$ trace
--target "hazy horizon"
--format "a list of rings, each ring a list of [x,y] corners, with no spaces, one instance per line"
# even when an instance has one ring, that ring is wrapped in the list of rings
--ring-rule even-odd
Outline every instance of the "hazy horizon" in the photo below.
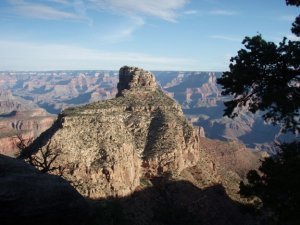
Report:
[[[101,72],[106,71],[110,71],[119,72],[120,67],[119,69],[62,69],[54,70],[56,69],[50,70],[0,70],[0,73],[5,73],[7,72],[12,73],[17,72],[15,73],[19,73],[26,72],[24,73],[37,72],[45,73],[48,72],[75,72],[80,71],[85,72],[89,71],[94,72],[99,71]],[[203,72],[222,73],[226,71],[222,71],[204,70],[153,70],[149,69],[149,71],[156,72]],[[133,67],[137,67],[142,68],[137,65],[129,65],[127,66]]]

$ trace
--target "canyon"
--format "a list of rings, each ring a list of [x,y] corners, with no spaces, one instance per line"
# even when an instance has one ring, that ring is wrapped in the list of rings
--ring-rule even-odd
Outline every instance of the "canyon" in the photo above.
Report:
[[[234,140],[244,143],[247,147],[268,152],[272,154],[274,149],[273,141],[290,140],[289,134],[283,135],[279,127],[266,124],[262,119],[259,114],[253,115],[245,111],[238,117],[233,120],[223,116],[223,102],[229,98],[221,96],[221,88],[216,84],[216,80],[223,73],[217,72],[197,72],[175,71],[154,71],[158,84],[166,94],[175,99],[181,106],[186,117],[196,126],[203,127],[207,137],[220,140]],[[4,72],[0,73],[0,89],[3,92],[10,92],[6,99],[10,98],[20,105],[26,105],[27,108],[41,108],[54,115],[67,108],[112,98],[117,94],[118,71],[50,71],[48,72]],[[6,104],[2,103],[1,110],[5,108],[7,112],[27,110],[19,107],[11,108]],[[7,153],[17,151],[13,147],[13,143],[6,138],[3,142],[12,147],[7,150]]]
[[[27,143],[31,142],[33,139],[37,138],[40,134],[51,126],[56,117],[55,115],[49,114],[46,110],[39,107],[31,101],[18,97],[14,96],[10,91],[6,90],[6,91],[0,90],[0,112],[1,110],[0,119],[0,154],[11,156],[15,156],[19,154],[19,149],[17,145],[22,139]]]
[[[104,210],[108,210],[105,205],[118,203],[121,211],[118,216],[122,215],[132,224],[152,224],[154,220],[158,224],[165,224],[164,221],[180,220],[179,224],[191,223],[214,224],[238,224],[242,221],[246,224],[253,224],[253,217],[241,210],[237,204],[252,204],[254,200],[245,198],[238,194],[239,182],[244,179],[249,170],[258,168],[263,155],[258,151],[251,150],[241,143],[234,140],[218,141],[205,137],[205,128],[192,126],[193,118],[187,120],[180,104],[172,98],[171,88],[176,86],[177,78],[173,82],[164,84],[170,88],[169,92],[163,89],[161,84],[151,72],[135,67],[123,66],[119,72],[119,81],[116,87],[116,97],[79,106],[69,107],[63,110],[49,127],[36,138],[21,154],[18,158],[23,159],[33,155],[42,158],[50,152],[55,155],[55,159],[51,162],[51,166],[60,170],[49,170],[52,174],[61,176],[66,180],[83,196],[88,199],[88,203],[94,209],[94,204]],[[214,93],[216,98],[220,97],[213,83],[189,92],[194,91],[206,98]],[[31,113],[33,117],[49,114],[43,110],[34,109],[36,113]],[[10,114],[21,117],[23,113],[27,115],[27,111],[21,110]],[[216,104],[211,101],[201,101],[201,104]],[[214,81],[214,74],[208,74],[209,80]],[[4,162],[0,162],[5,164],[7,160],[3,158]],[[93,209],[90,213],[94,215]],[[95,218],[100,215],[96,213]]]

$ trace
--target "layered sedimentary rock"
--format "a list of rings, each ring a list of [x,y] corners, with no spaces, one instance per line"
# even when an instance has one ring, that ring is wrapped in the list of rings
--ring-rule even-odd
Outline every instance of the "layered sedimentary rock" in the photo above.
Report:
[[[188,179],[196,184],[201,183],[200,188],[221,183],[233,177],[240,178],[239,172],[233,171],[230,175],[223,173],[222,161],[218,155],[211,154],[199,141],[204,135],[203,129],[199,128],[195,130],[184,116],[179,104],[165,94],[156,83],[154,75],[137,67],[124,67],[120,68],[117,98],[96,102],[88,105],[64,110],[52,127],[40,136],[30,147],[32,151],[39,149],[49,148],[60,153],[54,162],[52,166],[61,166],[64,171],[64,177],[70,181],[83,195],[93,198],[98,198],[110,196],[124,196],[134,192],[141,184],[141,179],[150,181],[153,177],[170,175],[175,179]],[[230,154],[233,159],[236,154]]]
[[[11,91],[5,90],[1,90],[0,88],[0,116],[3,114],[7,114],[12,112],[13,111],[24,111],[29,110],[36,109],[40,108],[37,105],[32,102],[28,100],[26,100],[20,97],[14,96]]]
[[[274,151],[273,141],[288,142],[293,140],[293,135],[283,135],[280,131],[280,127],[264,123],[260,114],[253,115],[246,110],[233,120],[223,116],[224,105],[223,102],[228,100],[228,97],[221,96],[221,86],[216,84],[216,80],[223,74],[219,72],[174,71],[155,71],[156,80],[170,96],[176,99],[183,108],[185,115],[193,118],[193,124],[204,127],[207,137],[222,140],[228,139],[241,141],[248,147],[270,152]],[[93,102],[101,100],[113,98],[117,93],[118,73],[114,71],[49,71],[47,72],[4,72],[0,73],[0,114],[3,109],[20,110],[28,110],[28,106],[37,104],[46,110],[50,113],[57,114],[63,109]],[[26,99],[26,105],[22,104],[21,108],[7,93],[8,88],[15,97]],[[9,102],[5,101],[8,96]]]
[[[54,115],[47,113],[44,109],[40,108],[35,104],[33,102],[14,95],[9,91],[5,90],[0,90],[0,154],[12,156],[18,154],[18,149],[16,145],[18,141],[15,135],[21,135],[26,140],[34,139],[41,133],[50,127],[55,119]]]
[[[173,79],[170,83],[167,83],[163,88],[172,95],[183,107],[187,109],[191,108],[204,107],[214,107],[221,98],[220,88],[217,86],[216,82],[217,76],[213,73],[193,73],[188,76],[181,75],[179,74],[177,78]]]
[[[18,154],[19,150],[17,147],[17,143],[20,141],[17,136],[18,135],[27,142],[29,142],[37,137],[51,126],[55,119],[55,116],[47,113],[44,109],[38,108],[35,109],[19,111],[13,111],[1,117],[0,118],[0,154],[2,154],[10,156],[14,156]]]
[[[60,149],[62,153],[54,163],[66,167],[65,177],[73,182],[83,195],[95,198],[109,196],[123,196],[133,192],[140,183],[141,177],[151,177],[163,174],[167,172],[179,173],[185,168],[196,164],[199,157],[198,142],[192,126],[186,120],[180,107],[177,103],[162,92],[156,83],[154,76],[150,73],[141,69],[132,67],[122,67],[120,71],[120,81],[118,87],[118,97],[110,100],[97,102],[84,106],[65,110],[59,117],[54,126],[42,135],[30,148],[37,149],[43,142],[44,148],[48,145],[53,149]]]
[[[13,95],[21,97],[27,100],[32,105],[36,104],[45,109],[50,113],[57,114],[64,108],[78,105],[87,104],[87,103],[114,97],[117,91],[116,85],[118,81],[118,77],[115,71],[85,71],[84,73],[81,71],[63,71],[57,72],[54,71],[50,72],[6,72],[0,73],[0,115],[3,110],[2,105],[6,108],[10,107],[14,110],[20,110],[20,106],[16,105],[9,96],[10,102],[2,102],[1,100],[6,98],[3,93],[1,97],[1,90],[9,89],[13,94]]]

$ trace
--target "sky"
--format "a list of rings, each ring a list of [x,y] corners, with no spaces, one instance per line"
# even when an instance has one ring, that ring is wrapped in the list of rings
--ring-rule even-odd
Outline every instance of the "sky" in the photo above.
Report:
[[[227,71],[230,57],[235,56],[238,50],[244,47],[241,43],[245,36],[253,36],[259,33],[267,40],[279,43],[285,35],[292,40],[298,39],[290,32],[291,25],[295,18],[300,13],[300,8],[285,5],[285,0],[141,0],[0,0],[0,70],[116,70],[125,65],[136,66],[151,70],[217,71]]]

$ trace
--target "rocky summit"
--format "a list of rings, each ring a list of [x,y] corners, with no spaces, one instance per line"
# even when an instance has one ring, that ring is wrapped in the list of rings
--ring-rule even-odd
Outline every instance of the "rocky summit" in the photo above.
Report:
[[[123,196],[132,193],[140,184],[140,180],[144,177],[148,178],[169,172],[178,173],[188,166],[195,165],[199,156],[197,139],[192,126],[185,118],[179,105],[172,99],[163,93],[155,81],[154,77],[151,73],[138,68],[125,66],[120,69],[117,98],[97,102],[79,107],[66,109],[58,118],[54,125],[34,142],[31,148],[36,149],[49,147],[54,150],[59,150],[60,154],[52,165],[59,165],[64,167],[64,175],[66,179],[70,180],[83,195],[93,198],[112,196]]]
[[[128,93],[132,93],[136,94],[147,91],[153,91],[157,89],[158,88],[153,74],[137,67],[131,67],[125,66],[120,69],[119,74],[119,82],[117,86],[118,90],[117,97],[120,96],[124,95]]]
[[[100,198],[128,196],[152,178],[166,175],[183,179],[187,176],[193,181],[193,171],[197,170],[197,177],[201,176],[206,182],[217,183],[221,180],[218,170],[218,162],[201,147],[199,134],[185,118],[179,104],[165,94],[156,82],[153,74],[140,68],[124,66],[119,70],[119,80],[117,98],[97,102],[83,106],[64,110],[52,127],[42,134],[29,148],[33,151],[40,149],[50,149],[59,153],[52,166],[62,168],[64,177],[72,183],[81,194],[87,197],[96,199]],[[190,171],[185,169],[192,168],[192,172],[186,172]]]

